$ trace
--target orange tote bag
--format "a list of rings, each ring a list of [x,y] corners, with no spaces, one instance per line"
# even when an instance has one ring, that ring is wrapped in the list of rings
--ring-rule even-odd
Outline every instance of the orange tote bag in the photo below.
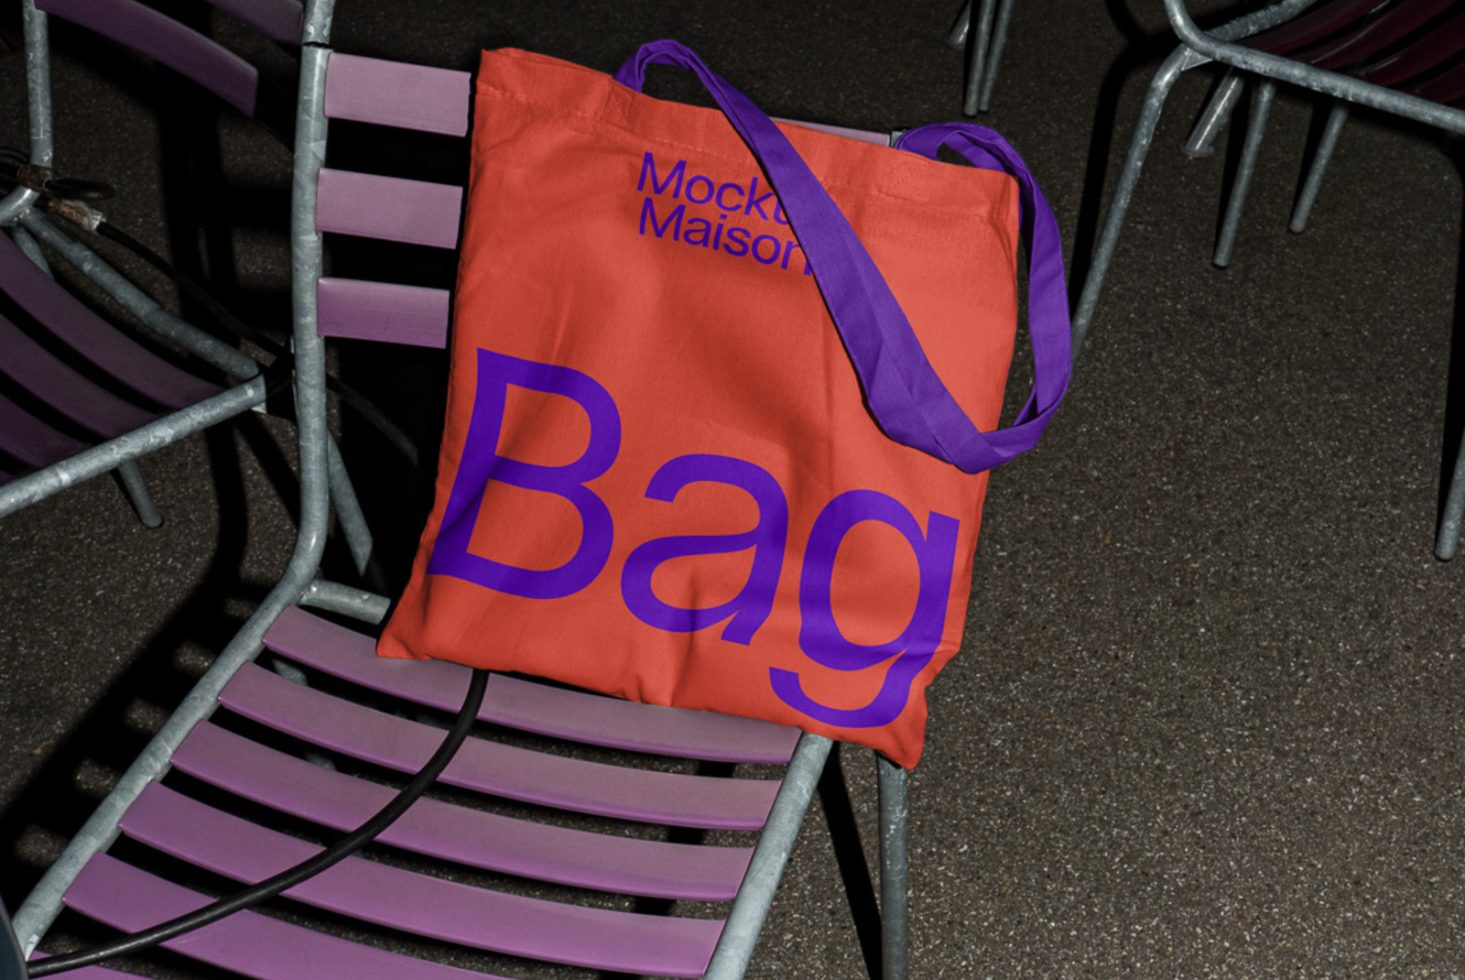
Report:
[[[1053,217],[1016,154],[992,131],[963,123],[910,130],[896,149],[770,119],[678,43],[648,44],[614,77],[514,49],[484,53],[476,84],[471,174],[454,314],[450,387],[434,503],[408,584],[378,644],[384,657],[441,659],[544,677],[639,701],[760,718],[871,746],[907,768],[919,759],[925,734],[925,689],[960,646],[987,470],[1033,445],[1067,388],[1069,352],[1061,259]],[[1016,274],[1020,223],[1031,235],[1029,319],[1035,362],[1035,390],[1011,427],[995,431],[1017,324]],[[663,61],[695,70],[720,106],[713,111],[640,95],[646,66]],[[975,168],[934,161],[943,144],[969,157]]]

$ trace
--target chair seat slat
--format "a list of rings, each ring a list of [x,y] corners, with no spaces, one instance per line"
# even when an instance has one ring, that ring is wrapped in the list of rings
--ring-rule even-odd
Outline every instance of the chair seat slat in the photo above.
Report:
[[[720,778],[643,770],[562,757],[471,737],[441,776],[445,784],[547,807],[640,822],[719,829],[754,830],[762,827],[778,785],[776,781]],[[402,772],[415,772],[424,765],[443,738],[442,730],[389,715],[286,680],[253,663],[242,668],[220,695],[220,702],[237,713],[314,745]]]
[[[456,247],[463,192],[460,186],[323,168],[319,175],[316,226],[319,231],[450,249]]]
[[[471,76],[467,72],[422,66],[338,53],[332,53],[325,91],[324,111],[327,117],[452,136],[466,136],[470,114]]]
[[[81,301],[29,260],[8,237],[0,234],[0,279],[5,293],[53,335],[78,354],[132,390],[168,408],[179,409],[220,393],[220,388],[181,369],[140,345],[90,311]]]
[[[721,930],[721,920],[693,919],[591,908],[508,894],[398,868],[354,855],[286,891],[284,896],[364,922],[456,944],[534,959],[629,973],[698,976],[705,967]],[[266,828],[155,785],[140,796],[120,823],[124,834],[174,857],[251,885],[313,856],[321,849],[315,844]]]
[[[22,462],[40,468],[87,448],[85,444],[54,429],[0,394],[0,450]]]
[[[648,753],[711,761],[787,764],[798,741],[797,730],[760,721],[691,710],[644,705],[495,674],[491,679],[480,716],[485,721],[574,741]],[[291,606],[283,613],[265,637],[266,646],[300,663],[371,689],[442,710],[455,710],[466,690],[469,670],[459,665],[442,662],[393,661],[375,656],[373,638]]]
[[[242,58],[210,39],[175,20],[134,0],[35,0],[37,8],[113,39],[188,77],[249,117],[255,114],[259,83],[258,71]]]
[[[117,397],[86,378],[48,352],[7,319],[0,315],[0,372],[45,403],[94,434],[109,438],[139,427],[153,420],[154,415]]]
[[[469,866],[549,882],[616,893],[698,901],[731,901],[744,874],[752,851],[747,848],[674,843],[600,834],[541,824],[426,798],[418,801],[376,839],[381,843]],[[393,796],[389,787],[326,769],[204,722],[181,745],[173,758],[173,768],[259,804],[342,832],[355,829]]]
[[[421,960],[321,933],[258,913],[243,911],[161,945],[204,963],[263,980],[313,980],[320,977],[347,977],[363,980],[503,980],[484,974]],[[203,907],[211,898],[170,882],[102,853],[88,863],[65,896],[65,903],[74,910],[122,931],[136,931]]]
[[[253,27],[272,40],[297,47],[300,42],[303,16],[302,4],[295,0],[208,0],[212,5],[231,14],[244,23]]]
[[[317,301],[317,330],[323,336],[397,343],[442,349],[446,346],[450,311],[450,296],[447,290],[424,287],[357,280],[324,277],[318,282]]]

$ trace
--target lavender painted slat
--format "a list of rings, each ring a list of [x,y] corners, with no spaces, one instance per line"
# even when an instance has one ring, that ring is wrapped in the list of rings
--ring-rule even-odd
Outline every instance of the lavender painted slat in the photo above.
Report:
[[[159,357],[109,325],[27,258],[8,237],[0,234],[0,281],[6,294],[50,332],[78,354],[132,390],[166,407],[179,409],[220,393],[220,388],[194,376]]]
[[[797,742],[799,731],[761,721],[682,709],[644,705],[495,674],[491,679],[480,718],[494,723],[569,740],[642,752],[711,761],[787,764]],[[443,710],[456,709],[466,689],[469,670],[456,664],[394,661],[376,657],[372,638],[294,607],[284,611],[264,639],[268,647],[301,663],[366,687]]]
[[[470,115],[471,77],[468,72],[427,67],[333,52],[329,63],[325,97],[325,113],[328,118],[348,120],[453,136],[466,136]]]
[[[533,959],[629,973],[693,977],[702,975],[721,930],[722,920],[692,919],[597,909],[506,894],[408,871],[354,855],[285,892],[285,896],[350,918],[451,943]],[[174,857],[251,885],[315,855],[319,846],[254,824],[181,795],[149,791],[140,796],[121,821],[122,832]]]
[[[312,980],[323,977],[348,977],[359,980],[503,980],[489,975],[420,960],[320,933],[254,912],[243,911],[166,943],[162,946],[201,962],[263,980]],[[65,896],[65,904],[74,910],[122,931],[137,931],[204,906],[210,898],[157,877],[102,853],[88,863]]]
[[[84,450],[87,445],[52,428],[0,394],[0,449],[21,462],[40,468]]]
[[[255,114],[258,87],[258,72],[252,65],[205,36],[162,14],[133,0],[36,0],[37,8],[107,36],[183,74],[248,116]]]
[[[680,844],[606,835],[534,823],[427,798],[420,800],[378,837],[378,842],[473,867],[555,883],[617,893],[699,901],[731,901],[745,872],[752,852],[749,848]],[[393,793],[388,787],[329,770],[262,745],[206,722],[194,730],[173,756],[173,768],[247,799],[342,832],[355,828],[388,801]]]
[[[414,286],[324,277],[317,284],[317,321],[319,333],[323,336],[395,343],[443,349],[446,345],[450,313],[450,294],[445,290]]]
[[[303,15],[302,5],[296,0],[208,0],[212,5],[229,13],[241,21],[253,27],[272,40],[291,45],[298,45],[300,41]]]
[[[60,361],[28,337],[6,318],[0,315],[0,372],[56,410],[96,435],[111,438],[154,420],[154,415],[120,399],[90,381]]]
[[[451,249],[457,245],[463,191],[461,187],[407,179],[327,169],[323,169],[319,175],[316,226],[319,231],[336,233]]]
[[[753,830],[762,827],[777,789],[777,781],[721,778],[648,771],[560,757],[475,738],[465,744],[441,777],[445,784],[544,806],[640,822],[720,829]],[[221,703],[241,715],[321,747],[398,771],[416,772],[441,742],[443,731],[351,703],[286,680],[252,663],[243,667],[220,695]]]

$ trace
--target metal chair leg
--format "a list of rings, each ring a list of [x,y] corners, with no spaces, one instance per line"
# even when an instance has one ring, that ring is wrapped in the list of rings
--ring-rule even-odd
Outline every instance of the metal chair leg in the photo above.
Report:
[[[1225,269],[1233,257],[1235,242],[1246,199],[1253,176],[1270,109],[1275,97],[1276,87],[1274,82],[1267,80],[1258,85],[1246,133],[1240,162],[1213,258],[1213,265]]]
[[[877,756],[880,827],[880,909],[882,933],[882,980],[906,980],[909,972],[908,909],[909,885],[908,832],[908,776],[905,770]]]
[[[373,539],[357,496],[335,439],[327,438],[327,470],[330,498],[358,574],[365,574],[373,549]]]
[[[959,49],[964,48],[970,27],[973,0],[966,0],[944,41],[948,46]]]
[[[136,461],[128,461],[118,465],[115,471],[124,492],[142,524],[148,528],[158,528],[162,523],[162,517],[152,497]]]
[[[1465,436],[1462,441],[1448,488],[1444,511],[1437,532],[1435,555],[1442,560],[1450,560],[1455,557],[1461,533],[1462,521],[1465,517]]]
[[[1339,100],[1333,102],[1320,140],[1297,200],[1289,226],[1290,232],[1299,233],[1304,231],[1323,179],[1328,164],[1337,146],[1343,127],[1349,116],[1349,104]]]
[[[1190,53],[1184,46],[1177,48],[1163,64],[1150,84],[1121,174],[1105,219],[1072,321],[1073,355],[1075,363],[1080,356],[1109,264],[1112,259],[1120,231],[1167,97],[1187,63]]]
[[[997,10],[985,69],[981,83],[978,105],[979,112],[989,112],[991,105],[993,92],[999,72],[1014,0],[1000,0]]]
[[[966,116],[975,116],[978,111],[980,89],[986,67],[995,9],[995,0],[980,0],[980,6],[975,13],[976,34],[969,39],[970,45],[963,111]]]
[[[1192,158],[1208,157],[1214,153],[1216,137],[1228,124],[1245,84],[1245,77],[1232,69],[1228,69],[1195,123],[1190,135],[1182,145],[1182,152]]]

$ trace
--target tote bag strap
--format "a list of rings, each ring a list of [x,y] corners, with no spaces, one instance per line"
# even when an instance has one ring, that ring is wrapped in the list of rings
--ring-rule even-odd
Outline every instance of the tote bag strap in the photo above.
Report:
[[[848,352],[876,421],[890,438],[975,474],[1002,464],[1035,445],[1065,393],[1070,376],[1071,344],[1059,235],[1052,211],[1017,153],[995,133],[981,126],[959,123],[922,127],[903,134],[896,146],[933,158],[945,144],[979,166],[1005,170],[1019,182],[1023,225],[1030,237],[1029,332],[1034,362],[1034,388],[1010,427],[984,433],[977,428],[937,376],[898,302],[841,211],[781,131],[753,102],[706,66],[694,52],[675,41],[663,40],[645,44],[616,74],[617,81],[640,92],[648,64],[669,64],[692,70],[758,160],[780,200]]]

